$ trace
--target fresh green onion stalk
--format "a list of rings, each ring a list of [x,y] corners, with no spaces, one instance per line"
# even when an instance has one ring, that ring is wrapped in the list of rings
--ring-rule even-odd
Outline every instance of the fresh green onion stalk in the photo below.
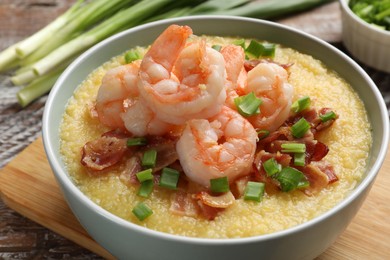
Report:
[[[333,0],[273,0],[261,1],[239,0],[184,0],[180,1],[170,0],[78,0],[71,8],[45,27],[33,35],[20,42],[15,44],[0,52],[0,71],[17,68],[11,80],[16,85],[28,85],[17,95],[21,105],[26,106],[35,99],[49,91],[55,80],[59,75],[60,67],[68,60],[72,60],[83,51],[102,40],[116,33],[143,23],[156,20],[187,15],[214,14],[232,15],[263,18],[272,18],[286,14],[305,10],[331,1]],[[263,46],[267,55],[271,55],[274,50],[273,46]],[[379,18],[387,13],[380,13]]]

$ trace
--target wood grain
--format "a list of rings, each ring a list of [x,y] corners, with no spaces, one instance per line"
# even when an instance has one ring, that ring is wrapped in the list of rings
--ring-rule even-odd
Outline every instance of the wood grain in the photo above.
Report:
[[[7,205],[21,214],[65,237],[105,258],[113,258],[110,254],[90,237],[82,227],[72,213],[65,201],[52,173],[43,149],[42,139],[40,138],[29,146],[0,171],[0,196]],[[353,221],[334,244],[328,250],[317,258],[322,260],[335,259],[386,259],[390,254],[390,225],[387,221],[390,210],[390,204],[386,201],[390,196],[390,178],[386,173],[390,171],[390,154],[388,154],[375,183],[363,206]]]

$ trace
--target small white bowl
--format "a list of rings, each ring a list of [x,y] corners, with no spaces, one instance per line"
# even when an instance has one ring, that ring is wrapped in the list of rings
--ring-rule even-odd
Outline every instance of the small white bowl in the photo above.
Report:
[[[57,81],[48,98],[43,117],[43,136],[45,151],[56,178],[69,205],[83,226],[96,241],[119,259],[146,259],[173,260],[184,259],[189,260],[206,259],[313,259],[327,249],[345,229],[359,209],[368,193],[384,160],[389,140],[389,121],[386,107],[380,92],[371,79],[353,60],[330,44],[297,30],[274,23],[250,18],[219,16],[194,16],[160,21],[140,26],[118,34],[98,44],[86,52],[70,65]],[[364,178],[350,194],[332,209],[305,223],[289,229],[265,235],[245,238],[213,239],[185,237],[163,233],[148,229],[120,218],[103,209],[86,197],[71,180],[60,154],[59,128],[66,105],[74,90],[87,76],[90,72],[104,62],[134,46],[144,46],[150,44],[160,32],[172,23],[189,25],[197,34],[203,34],[262,39],[284,45],[313,56],[335,71],[351,85],[364,102],[372,128],[373,143]]]
[[[353,13],[349,6],[348,7],[349,0],[340,0],[342,20],[342,41],[347,49],[356,59],[373,68],[390,73],[390,31],[382,30],[375,27],[366,22]]]

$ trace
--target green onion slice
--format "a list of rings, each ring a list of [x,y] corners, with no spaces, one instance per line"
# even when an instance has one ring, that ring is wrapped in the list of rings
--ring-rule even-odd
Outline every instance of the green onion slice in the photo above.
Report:
[[[283,143],[281,146],[282,150],[280,151],[283,153],[304,153],[306,150],[306,145],[302,143],[299,143],[291,142],[289,143]]]
[[[296,113],[300,112],[306,109],[310,106],[311,102],[309,95],[304,97],[300,98],[293,103],[291,107],[292,111]]]
[[[290,167],[285,167],[277,174],[276,178],[279,182],[281,186],[281,190],[285,192],[287,192],[303,187],[309,183],[306,179],[306,178],[302,172],[294,168]]]
[[[326,122],[328,121],[336,118],[336,114],[332,111],[330,111],[322,115],[320,114],[319,116],[322,122]]]
[[[212,45],[212,48],[218,51],[219,52],[221,50],[222,46],[220,45]]]
[[[137,173],[136,176],[137,178],[141,183],[147,180],[152,180],[153,178],[152,169],[149,168],[149,169],[144,170]]]
[[[152,149],[153,150],[148,150],[143,154],[142,161],[141,163],[143,167],[148,167],[153,168],[155,166],[156,162],[157,155],[157,151]]]
[[[234,41],[233,44],[239,46],[241,46],[245,51],[246,46],[245,43],[245,39],[238,39]]]
[[[133,208],[132,213],[141,221],[145,220],[148,217],[153,214],[153,212],[147,205],[142,202],[140,202]]]
[[[306,154],[304,153],[295,153],[294,156],[294,165],[297,166],[305,166],[305,162]]]
[[[293,125],[292,125],[291,129],[292,131],[292,135],[296,138],[300,138],[304,136],[306,132],[310,129],[310,125],[305,118],[302,117],[302,118]]]
[[[262,198],[264,195],[264,190],[265,184],[261,182],[255,182],[249,181],[247,184],[247,185],[244,192],[244,200],[251,200],[255,201],[260,202]]]
[[[259,139],[260,140],[261,140],[269,136],[270,132],[271,131],[265,130],[258,130],[257,132]]]
[[[272,43],[264,43],[262,44],[263,46],[263,51],[262,56],[267,57],[274,57],[275,55],[276,45]]]
[[[259,107],[262,103],[261,99],[257,98],[254,93],[255,92],[252,92],[248,94],[247,95],[238,97],[234,99],[234,102],[236,106],[238,111],[242,116],[246,117],[258,114],[260,113],[260,109]]]
[[[166,167],[162,169],[162,172],[159,184],[159,186],[164,187],[170,189],[176,190],[180,174],[177,170],[170,168]]]
[[[147,143],[147,139],[144,137],[137,137],[135,138],[129,138],[127,141],[127,146],[139,146],[146,145]]]
[[[262,44],[254,40],[251,40],[248,46],[245,51],[248,54],[257,58],[261,56],[264,48]]]
[[[282,170],[282,166],[278,163],[277,162],[273,157],[262,163],[264,169],[268,176],[272,176],[281,171]]]
[[[220,193],[224,192],[228,192],[229,190],[229,184],[228,179],[225,175],[225,177],[216,178],[214,179],[210,179],[210,190],[213,192]]]
[[[137,60],[141,59],[141,53],[140,55],[139,51],[135,50],[132,50],[125,53],[124,59],[125,57],[125,62],[128,64],[136,60]]]
[[[146,180],[142,182],[138,190],[137,195],[138,195],[145,198],[150,197],[148,196],[152,193],[154,186],[154,181],[152,180]]]

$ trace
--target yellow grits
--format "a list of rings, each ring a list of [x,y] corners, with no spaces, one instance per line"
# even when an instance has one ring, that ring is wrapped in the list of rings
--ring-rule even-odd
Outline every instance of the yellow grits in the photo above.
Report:
[[[334,72],[325,67],[321,62],[309,56],[290,49],[277,46],[274,60],[281,63],[291,63],[289,81],[294,87],[294,99],[306,95],[310,96],[316,108],[331,107],[340,117],[333,126],[320,135],[320,140],[329,146],[330,151],[324,159],[333,165],[339,181],[329,186],[313,197],[307,196],[299,191],[278,194],[270,196],[266,194],[260,203],[239,199],[213,221],[175,215],[169,212],[171,190],[156,188],[149,198],[145,199],[136,195],[136,187],[127,186],[119,178],[120,173],[115,171],[98,177],[90,176],[80,163],[81,149],[85,143],[99,137],[103,133],[109,130],[90,116],[90,107],[95,100],[102,77],[108,69],[124,64],[123,56],[114,58],[95,70],[75,91],[73,97],[69,100],[60,130],[61,152],[69,173],[76,185],[93,201],[105,209],[122,218],[148,228],[163,232],[191,237],[214,238],[230,238],[245,237],[266,234],[286,229],[305,222],[325,212],[333,207],[349,194],[360,181],[364,173],[371,144],[371,132],[364,105],[352,88]],[[150,217],[141,222],[132,213],[133,206],[142,200],[154,211]],[[208,42],[224,45],[233,39],[208,36]],[[138,48],[142,52],[146,51],[142,48]]]

